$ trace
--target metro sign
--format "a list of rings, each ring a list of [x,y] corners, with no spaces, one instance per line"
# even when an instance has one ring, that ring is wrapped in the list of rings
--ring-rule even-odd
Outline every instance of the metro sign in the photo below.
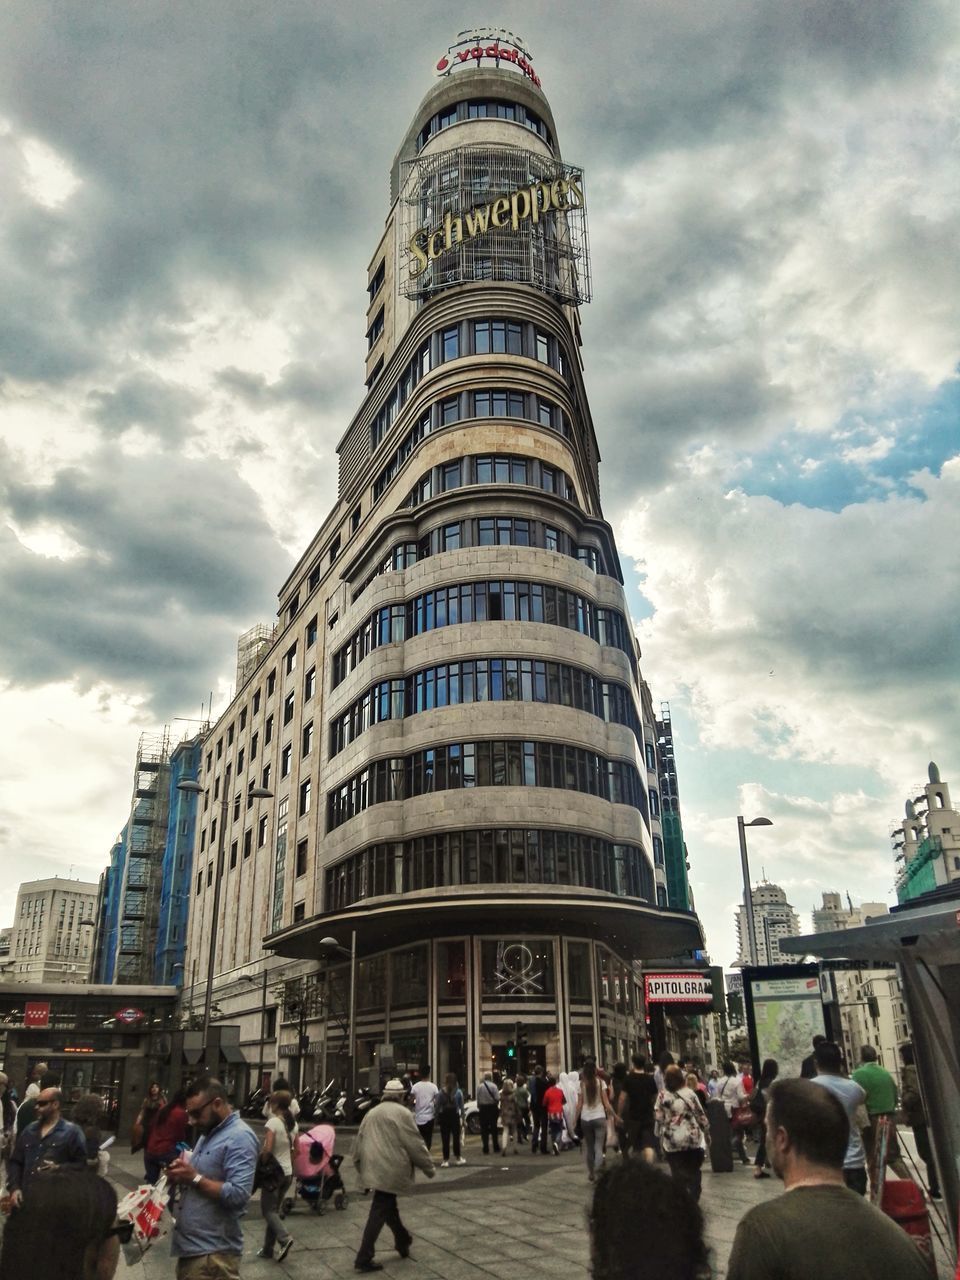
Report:
[[[132,1025],[143,1020],[145,1016],[144,1012],[138,1008],[130,1007],[125,1007],[116,1012],[115,1017],[116,1020],[127,1025]]]
[[[529,53],[518,36],[504,29],[481,28],[463,31],[436,64],[437,74],[445,76],[457,67],[474,62],[479,67],[484,58],[494,60],[499,68],[501,61],[513,65],[540,89],[541,82],[531,63]]]
[[[710,973],[686,972],[649,974],[645,975],[645,996],[647,1003],[713,1005],[713,992]]]

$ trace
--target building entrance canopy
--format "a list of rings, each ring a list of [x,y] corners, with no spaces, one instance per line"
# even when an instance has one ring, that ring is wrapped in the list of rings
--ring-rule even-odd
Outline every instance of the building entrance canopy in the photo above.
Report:
[[[629,961],[684,954],[705,946],[699,921],[694,913],[652,907],[644,903],[584,894],[541,894],[473,891],[462,894],[435,894],[384,901],[371,900],[344,911],[320,916],[272,934],[263,941],[265,946],[281,956],[305,959],[321,956],[320,939],[333,935],[343,944],[356,929],[359,956],[434,937],[502,931],[506,927],[522,928],[527,933],[543,932],[590,938],[603,942]]]
[[[894,962],[900,966],[906,1006],[913,1034],[918,1072],[930,1123],[929,1131],[937,1159],[951,1231],[956,1232],[960,1184],[957,1159],[960,1152],[960,1095],[956,1086],[960,1076],[960,893],[954,892],[933,902],[917,901],[859,927],[781,940],[781,950],[802,956],[809,954],[828,960],[839,959],[860,962],[867,969]]]

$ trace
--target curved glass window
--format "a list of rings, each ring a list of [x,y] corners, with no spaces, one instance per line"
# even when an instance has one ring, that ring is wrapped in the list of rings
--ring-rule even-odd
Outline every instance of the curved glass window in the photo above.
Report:
[[[373,649],[445,626],[478,621],[521,621],[540,622],[577,631],[606,646],[618,648],[627,655],[636,674],[635,651],[630,627],[624,615],[618,610],[598,606],[584,596],[553,584],[516,580],[489,580],[446,586],[376,610],[335,653],[332,665],[332,687],[336,687]]]
[[[611,576],[600,551],[595,546],[578,544],[564,531],[543,521],[496,515],[487,517],[445,522],[427,531],[417,542],[405,541],[396,544],[379,564],[377,568],[355,591],[352,598],[354,603],[376,578],[386,573],[401,571],[444,551],[484,545],[522,545],[540,548],[576,559],[596,573]],[[491,522],[497,527],[499,541],[491,538],[489,532]]]
[[[420,477],[400,507],[413,508],[439,494],[471,485],[494,484],[510,484],[534,487],[561,497],[568,501],[576,502],[576,490],[570,477],[561,469],[522,455],[468,455],[439,465]]]
[[[509,391],[492,390],[462,393],[444,398],[424,410],[415,424],[406,433],[387,463],[374,480],[372,494],[374,502],[379,500],[387,486],[402,467],[418,443],[434,431],[466,419],[489,416],[503,418],[516,418],[542,425],[569,439],[570,425],[566,413],[558,404],[539,395]]]
[[[444,744],[405,755],[377,759],[327,794],[327,831],[331,831],[374,805],[440,791],[497,786],[536,786],[575,791],[636,808],[648,825],[646,790],[634,765],[565,743],[508,739]],[[495,673],[489,666],[477,678],[503,680],[502,668]]]
[[[565,377],[565,365],[562,345],[557,339],[536,328],[532,323],[497,317],[457,322],[434,332],[420,344],[415,354],[398,376],[395,385],[370,425],[371,443],[374,450],[388,432],[399,412],[422,378],[432,369],[450,360],[473,354],[507,354],[525,356],[547,365]]]
[[[466,660],[425,668],[411,674],[375,683],[330,723],[330,756],[336,755],[374,724],[409,717],[435,708],[489,701],[519,701],[562,705],[587,712],[606,722],[621,724],[631,729],[638,743],[642,745],[642,728],[628,687],[618,682],[601,680],[581,667],[527,658],[495,657]]]
[[[468,99],[445,107],[429,119],[418,134],[416,148],[419,153],[431,138],[444,129],[462,121],[488,118],[513,121],[536,133],[552,148],[553,143],[549,128],[539,116],[525,105],[507,100],[491,99]]]
[[[653,871],[644,850],[636,845],[617,844],[576,831],[528,828],[485,828],[462,830],[414,838],[402,842],[375,844],[325,869],[324,911],[338,911],[367,898],[398,895],[423,889],[490,884],[523,884],[562,885],[598,889],[615,895],[652,902],[654,897]]]

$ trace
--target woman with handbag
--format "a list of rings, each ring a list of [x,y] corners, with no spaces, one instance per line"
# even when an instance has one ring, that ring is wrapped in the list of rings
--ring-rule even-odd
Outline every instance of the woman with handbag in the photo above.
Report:
[[[740,1077],[731,1061],[723,1063],[723,1076],[715,1096],[722,1102],[731,1125],[733,1147],[742,1164],[749,1164],[744,1144],[744,1121],[748,1126],[753,1123],[752,1114],[747,1106],[747,1097]]]
[[[700,1201],[702,1171],[708,1127],[706,1116],[695,1091],[686,1086],[683,1069],[671,1064],[664,1072],[664,1089],[659,1095],[656,1107],[656,1121],[659,1128],[662,1148],[673,1177],[685,1186],[695,1201]]]
[[[254,1184],[261,1192],[261,1214],[266,1223],[263,1247],[257,1253],[258,1257],[282,1261],[292,1248],[293,1239],[287,1231],[279,1213],[292,1179],[293,1172],[292,1153],[295,1122],[290,1111],[291,1095],[287,1092],[273,1092],[270,1097],[270,1115],[266,1123]],[[273,1247],[279,1245],[275,1255]]]
[[[152,1126],[161,1108],[166,1105],[167,1099],[158,1081],[151,1081],[148,1087],[148,1091],[142,1101],[141,1106],[133,1125],[131,1133],[131,1154],[146,1148]],[[145,1155],[145,1177],[149,1176]]]

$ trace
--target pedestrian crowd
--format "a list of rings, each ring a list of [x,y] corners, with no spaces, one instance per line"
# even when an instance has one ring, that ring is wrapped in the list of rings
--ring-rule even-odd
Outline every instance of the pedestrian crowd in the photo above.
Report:
[[[579,1072],[551,1073],[538,1064],[528,1077],[483,1074],[475,1096],[482,1153],[555,1155],[579,1145],[588,1181],[594,1184],[590,1215],[593,1280],[701,1280],[710,1274],[700,1202],[703,1164],[709,1151],[714,1169],[731,1168],[734,1156],[747,1164],[746,1137],[755,1138],[754,1177],[778,1176],[789,1193],[753,1208],[739,1223],[727,1273],[730,1280],[870,1280],[877,1275],[906,1280],[928,1275],[927,1263],[906,1233],[872,1203],[888,1166],[901,1178],[910,1178],[896,1137],[896,1110],[902,1105],[928,1173],[931,1200],[940,1196],[912,1048],[903,1047],[902,1094],[870,1046],[863,1047],[860,1065],[848,1075],[840,1047],[818,1035],[799,1078],[780,1078],[776,1061],[765,1060],[756,1079],[730,1061],[704,1079],[690,1060],[678,1064],[666,1053],[654,1064],[642,1053],[606,1072],[588,1057]],[[258,1257],[283,1261],[295,1243],[285,1223],[294,1176],[314,1167],[339,1180],[332,1127],[322,1125],[298,1134],[296,1099],[282,1077],[265,1101],[262,1139],[241,1119],[221,1081],[204,1076],[168,1098],[158,1084],[150,1084],[133,1126],[132,1147],[143,1152],[145,1178],[160,1187],[175,1216],[169,1242],[178,1280],[239,1280],[243,1241],[241,1219],[257,1189],[265,1233]],[[0,1280],[36,1275],[49,1280],[111,1280],[131,1224],[117,1220],[117,1196],[107,1179],[101,1098],[91,1093],[74,1099],[70,1120],[64,1116],[60,1078],[39,1063],[17,1108],[6,1076],[0,1073],[0,1101],[6,1174]],[[439,1086],[424,1065],[414,1080],[388,1079],[378,1105],[366,1111],[355,1138],[353,1159],[360,1185],[370,1196],[368,1215],[353,1265],[361,1273],[383,1270],[375,1249],[385,1226],[401,1259],[410,1256],[414,1238],[400,1216],[399,1198],[412,1188],[417,1170],[430,1179],[438,1172],[431,1149],[438,1128],[444,1169],[465,1163],[462,1141],[467,1104],[455,1073],[447,1073]],[[37,1241],[43,1241],[44,1270],[36,1266]]]

